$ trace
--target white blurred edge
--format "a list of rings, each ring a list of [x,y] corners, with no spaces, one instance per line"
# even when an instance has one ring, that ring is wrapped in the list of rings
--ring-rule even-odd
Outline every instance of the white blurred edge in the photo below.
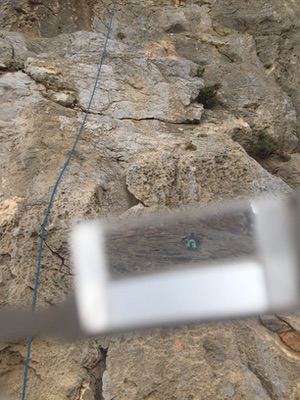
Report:
[[[87,333],[94,334],[123,330],[187,322],[199,322],[203,320],[223,319],[261,314],[274,311],[291,310],[299,305],[299,262],[293,239],[292,214],[285,200],[273,199],[262,199],[250,203],[255,216],[257,247],[256,253],[237,262],[223,263],[190,268],[183,265],[177,270],[149,275],[131,277],[113,281],[109,275],[105,255],[105,226],[99,220],[80,223],[73,229],[71,243],[75,276],[75,289],[78,311],[83,330]]]

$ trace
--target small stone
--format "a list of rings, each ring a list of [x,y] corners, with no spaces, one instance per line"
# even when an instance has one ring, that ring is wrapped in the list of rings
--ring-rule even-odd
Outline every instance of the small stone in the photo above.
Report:
[[[293,329],[296,331],[300,332],[300,313],[298,312],[299,313],[287,314],[281,314],[280,317],[281,318]]]
[[[235,386],[231,383],[229,383],[225,385],[223,391],[224,389],[224,394],[229,397],[233,397],[235,395],[236,391]]]
[[[264,316],[260,316],[260,320],[263,325],[268,329],[273,332],[280,333],[290,330],[290,328],[288,324],[278,318],[274,315],[262,315]]]
[[[71,107],[75,104],[76,100],[76,98],[73,93],[59,92],[55,92],[51,95],[51,99],[56,102],[65,107]]]
[[[277,171],[277,175],[279,176],[290,185],[294,188],[296,189],[300,187],[300,153],[290,154],[290,158],[291,159],[286,162],[282,163],[281,162]]]
[[[300,333],[292,330],[289,331],[281,334],[280,333],[280,337],[283,342],[291,349],[296,352],[300,352]]]

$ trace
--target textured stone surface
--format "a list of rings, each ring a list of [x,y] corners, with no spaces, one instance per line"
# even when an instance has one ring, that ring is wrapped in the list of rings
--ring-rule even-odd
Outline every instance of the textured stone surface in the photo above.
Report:
[[[184,328],[173,331],[155,331],[150,335],[128,335],[124,337],[118,337],[113,340],[107,355],[107,370],[103,376],[104,386],[103,391],[105,399],[117,398],[150,399],[172,398],[193,399],[240,399],[244,398],[255,399],[266,399],[297,398],[296,390],[294,385],[298,378],[295,370],[297,363],[296,359],[279,352],[280,346],[278,339],[269,336],[263,328],[258,326],[255,321],[246,321],[242,323],[210,325],[203,327]],[[118,365],[113,364],[118,359]],[[288,368],[283,372],[281,368]]]
[[[299,153],[296,153],[291,155],[291,159],[290,160],[286,162],[281,164],[277,170],[277,175],[281,177],[283,179],[291,186],[295,188],[299,188],[300,184],[300,157]]]
[[[194,138],[173,152],[159,149],[152,153],[141,156],[136,162],[129,166],[127,177],[128,190],[139,200],[148,207],[157,204],[171,206],[196,202],[206,203],[215,199],[235,197],[248,193],[268,191],[284,191],[288,189],[284,184],[264,171],[255,161],[248,158],[241,147],[227,138],[212,134],[206,137]],[[191,142],[194,147],[189,146]]]
[[[103,67],[103,73],[86,128],[67,173],[60,186],[50,219],[42,264],[39,305],[44,306],[61,302],[70,291],[72,283],[68,246],[68,232],[74,219],[116,214],[123,215],[150,212],[158,208],[251,195],[263,192],[285,192],[291,189],[280,178],[296,188],[298,183],[299,74],[297,70],[299,51],[299,5],[292,0],[208,1],[147,1],[141,2],[118,2],[112,38]],[[40,226],[51,188],[70,148],[87,106],[104,41],[103,33],[108,22],[109,3],[105,1],[1,1],[0,8],[0,166],[1,170],[0,207],[0,304],[31,304]],[[300,399],[299,315],[290,316],[262,316],[260,321],[250,320],[129,334],[92,340],[87,343],[62,344],[47,340],[34,340],[27,398],[43,400],[123,400]],[[7,386],[13,399],[20,398],[26,347],[24,343],[0,345],[0,387]],[[247,154],[259,132],[266,132],[278,141],[279,150],[264,162],[278,177],[273,176]],[[285,163],[281,154],[296,151]]]
[[[212,8],[212,13],[214,21],[218,22],[227,28],[248,33],[254,37],[257,55],[266,69],[267,75],[274,78],[275,80],[288,95],[292,100],[297,113],[297,134],[299,137],[300,119],[299,113],[300,101],[299,93],[300,75],[297,66],[299,62],[300,52],[299,34],[300,24],[300,14],[299,3],[292,0],[283,2],[279,0],[265,0],[241,2],[239,0],[227,1],[218,0]]]

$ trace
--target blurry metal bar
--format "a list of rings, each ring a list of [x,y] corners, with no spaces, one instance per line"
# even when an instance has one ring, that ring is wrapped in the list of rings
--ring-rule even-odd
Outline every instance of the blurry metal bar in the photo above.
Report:
[[[13,309],[0,312],[0,342],[8,342],[17,341],[26,337],[49,336],[60,337],[69,340],[73,340],[83,336],[79,322],[77,309],[74,298],[70,298],[64,303],[60,305],[52,307],[48,309],[39,311],[33,311],[29,309]]]
[[[217,319],[231,318],[294,309],[300,305],[299,274],[300,265],[297,238],[299,207],[293,196],[279,198],[269,197],[204,208],[191,208],[187,210],[120,220],[96,221],[79,224],[74,230],[72,240],[76,276],[75,285],[78,308],[83,329],[89,333],[134,329],[152,326]]]
[[[18,340],[27,336],[56,336],[71,340],[82,337],[133,329],[241,317],[273,312],[292,311],[300,306],[300,260],[299,237],[300,218],[299,197],[292,195],[280,198],[271,197],[220,204],[204,208],[192,208],[137,217],[84,222],[75,225],[71,239],[71,246],[75,275],[75,295],[63,304],[42,311],[12,310],[0,311],[0,342]]]

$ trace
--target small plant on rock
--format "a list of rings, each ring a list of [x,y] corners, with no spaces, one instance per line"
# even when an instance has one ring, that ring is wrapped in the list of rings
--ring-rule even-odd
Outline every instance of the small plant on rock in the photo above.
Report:
[[[196,72],[196,76],[200,78],[202,77],[205,71],[205,67],[202,65],[198,65]]]
[[[190,141],[186,143],[185,146],[185,150],[191,151],[195,151],[197,150],[197,146],[191,141]]]
[[[273,65],[272,62],[268,62],[264,64],[264,68],[269,69],[271,69]]]
[[[9,59],[11,60],[7,60],[4,62],[5,68],[6,71],[11,72],[17,71],[21,69],[22,67],[22,65],[20,63],[13,59]]]
[[[126,37],[126,35],[122,32],[121,31],[117,33],[117,38],[121,40],[124,40]]]
[[[218,91],[221,87],[221,85],[217,83],[218,84],[208,85],[204,86],[200,91],[196,99],[197,103],[203,104],[204,108],[211,109],[218,105],[219,101],[217,97]]]
[[[258,134],[250,143],[248,152],[253,158],[260,159],[265,159],[276,153],[278,154],[280,147],[278,141],[269,133],[265,130],[261,130]]]

